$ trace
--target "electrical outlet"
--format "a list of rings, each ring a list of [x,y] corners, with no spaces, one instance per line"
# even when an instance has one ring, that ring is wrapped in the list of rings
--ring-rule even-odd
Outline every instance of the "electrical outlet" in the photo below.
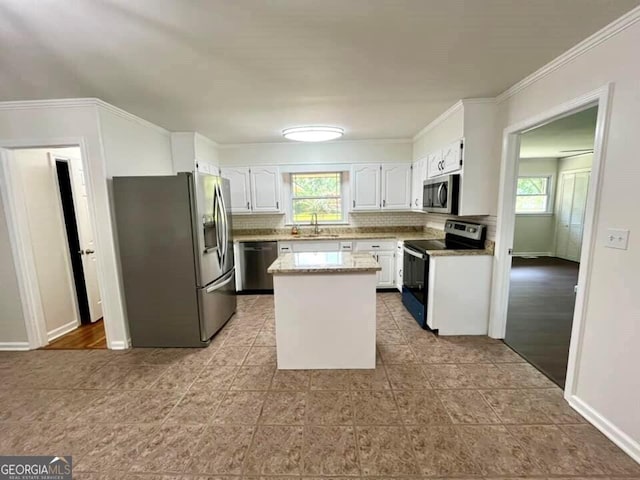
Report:
[[[607,229],[606,233],[605,244],[606,247],[611,248],[626,250],[628,246],[629,230],[619,229]]]

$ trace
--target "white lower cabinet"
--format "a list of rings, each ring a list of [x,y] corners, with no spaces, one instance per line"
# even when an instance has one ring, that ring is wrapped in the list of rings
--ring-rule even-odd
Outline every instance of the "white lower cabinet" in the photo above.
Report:
[[[493,256],[462,256],[431,256],[429,260],[427,312],[427,324],[432,329],[437,329],[440,336],[451,335],[486,335],[488,330],[491,280]]]
[[[381,266],[382,270],[378,272],[378,279],[377,288],[393,288],[396,283],[396,250],[397,246],[396,241],[384,239],[382,240],[363,240],[355,242],[355,252],[367,252],[371,254]]]
[[[344,240],[305,240],[283,241],[278,242],[278,250],[280,254],[288,253],[311,252],[345,251],[366,252],[371,254],[381,266],[382,270],[378,272],[377,276],[378,280],[377,285],[378,288],[393,288],[397,285],[396,254],[397,242],[394,240],[362,240],[358,241]]]
[[[395,251],[379,251],[370,253],[376,258],[376,260],[380,265],[382,269],[381,271],[377,272],[378,276],[378,282],[377,286],[381,288],[392,288],[395,284]]]

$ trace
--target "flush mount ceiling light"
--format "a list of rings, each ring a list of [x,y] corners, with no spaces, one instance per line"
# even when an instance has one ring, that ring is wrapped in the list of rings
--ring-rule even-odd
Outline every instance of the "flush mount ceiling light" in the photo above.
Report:
[[[306,142],[319,142],[333,140],[342,137],[344,133],[343,129],[338,127],[324,126],[305,126],[301,127],[296,127],[284,129],[281,134],[287,139],[292,140]]]

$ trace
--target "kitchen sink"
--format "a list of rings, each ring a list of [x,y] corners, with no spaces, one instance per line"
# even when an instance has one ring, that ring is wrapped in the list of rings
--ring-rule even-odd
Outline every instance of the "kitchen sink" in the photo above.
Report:
[[[337,238],[341,236],[338,234],[301,234],[294,237],[301,238]]]

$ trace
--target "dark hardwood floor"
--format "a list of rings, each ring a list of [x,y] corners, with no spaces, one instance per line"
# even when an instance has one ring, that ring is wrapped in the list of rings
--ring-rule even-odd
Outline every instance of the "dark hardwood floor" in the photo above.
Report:
[[[55,340],[42,349],[107,349],[103,319],[101,319],[94,323],[83,325]]]
[[[515,257],[512,264],[508,314],[505,342],[527,360],[534,365],[562,388],[565,384],[568,354],[575,301],[574,287],[577,283],[578,277],[579,263],[550,257],[541,257],[532,259]]]

